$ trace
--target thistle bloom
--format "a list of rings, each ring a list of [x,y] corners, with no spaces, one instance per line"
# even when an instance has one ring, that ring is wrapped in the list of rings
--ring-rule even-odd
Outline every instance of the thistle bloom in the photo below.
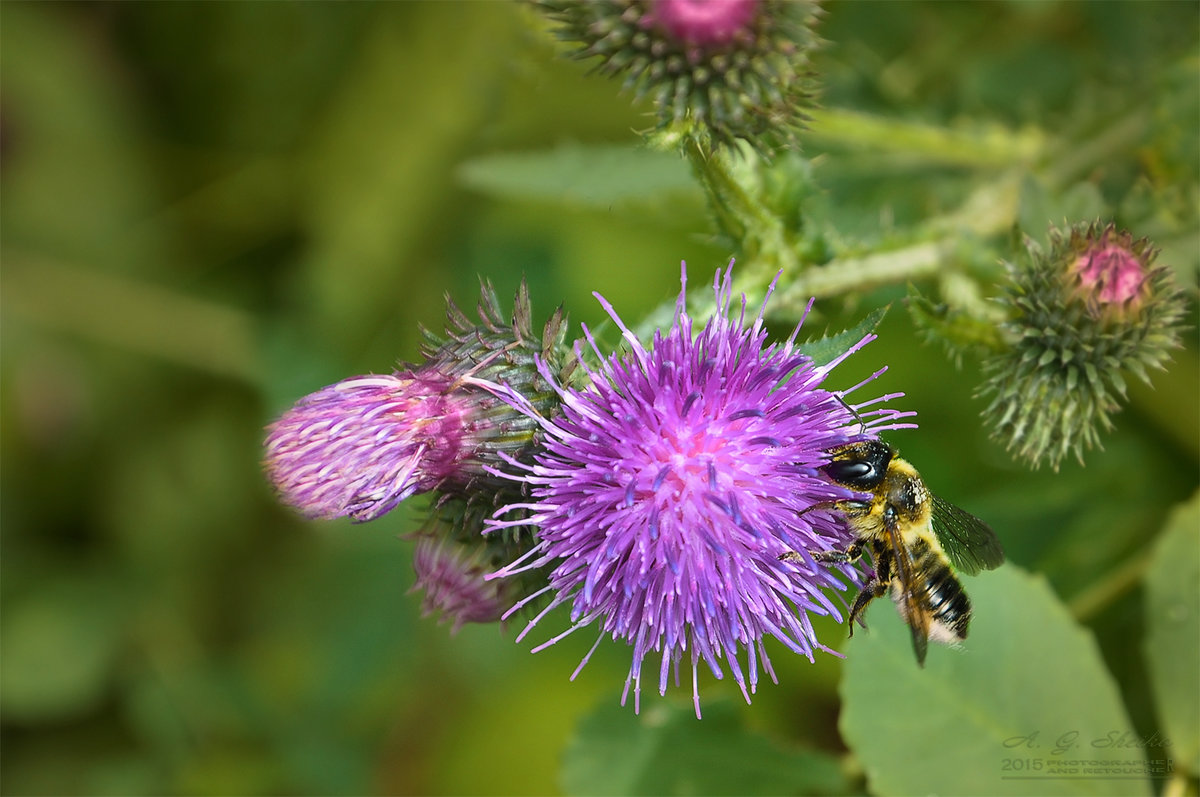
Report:
[[[376,519],[415,494],[435,490],[495,505],[504,499],[495,492],[513,489],[511,482],[492,477],[487,468],[505,467],[500,455],[517,456],[530,448],[537,425],[486,391],[469,383],[472,377],[500,378],[522,392],[545,413],[556,399],[533,364],[535,356],[557,368],[560,377],[570,372],[569,359],[561,353],[565,326],[561,313],[554,314],[539,337],[531,331],[529,295],[524,283],[518,292],[511,322],[503,321],[494,291],[484,283],[479,308],[480,322],[474,325],[449,301],[446,341],[426,332],[425,362],[390,374],[351,377],[304,397],[267,428],[265,468],[282,501],[312,518],[350,517],[358,522]]]
[[[803,111],[808,99],[809,57],[818,40],[812,30],[818,7],[809,0],[537,0],[536,4],[558,23],[557,36],[577,45],[576,58],[599,58],[597,70],[608,76],[624,75],[624,88],[634,90],[638,99],[648,96],[654,100],[660,129],[689,120],[719,144],[730,145],[740,138],[764,153],[790,144],[805,119]]]
[[[453,379],[430,369],[349,378],[306,396],[270,426],[266,444],[266,469],[282,500],[312,518],[350,517],[361,523],[381,516],[412,495],[455,483],[465,483],[473,473],[483,475],[482,460],[476,453],[489,432],[496,428],[486,422],[489,400],[494,408],[495,400],[482,391],[456,386]]]
[[[853,495],[819,474],[829,448],[897,426],[904,413],[889,409],[854,412],[875,401],[849,407],[840,393],[820,387],[833,366],[874,338],[867,336],[827,366],[817,366],[794,345],[799,326],[783,345],[767,344],[762,309],[747,323],[744,297],[739,317],[730,319],[731,283],[729,270],[714,285],[719,311],[697,332],[685,308],[685,289],[680,289],[674,325],[645,348],[602,297],[596,297],[623,333],[626,353],[602,357],[583,390],[558,387],[562,415],[545,419],[517,392],[495,384],[492,389],[543,425],[543,445],[533,463],[515,468],[532,493],[530,500],[497,512],[493,533],[520,522],[538,526],[538,543],[526,554],[494,574],[508,578],[532,568],[550,568],[549,583],[538,593],[550,596],[549,604],[526,625],[522,638],[555,606],[569,604],[572,627],[534,650],[542,649],[578,629],[598,622],[601,634],[624,640],[634,648],[622,703],[632,687],[638,708],[644,659],[657,656],[659,692],[665,693],[672,668],[678,685],[680,660],[691,658],[693,700],[699,716],[697,670],[701,661],[720,679],[726,665],[748,701],[756,688],[760,666],[776,680],[762,642],[769,635],[812,661],[814,649],[830,650],[816,641],[809,614],[841,616],[840,609],[822,590],[846,588],[833,571],[812,561],[807,552],[847,545],[851,535],[828,509],[829,502]],[[802,552],[806,561],[795,565],[778,560],[786,551]],[[505,511],[527,511],[528,517],[509,519]]]
[[[1072,451],[1081,463],[1084,451],[1098,445],[1101,431],[1108,431],[1127,389],[1122,372],[1129,371],[1148,383],[1147,368],[1162,368],[1172,348],[1177,347],[1185,304],[1181,293],[1174,287],[1168,269],[1153,266],[1157,251],[1146,238],[1134,240],[1130,233],[1096,223],[1050,230],[1051,247],[1049,252],[1027,239],[1024,265],[1010,265],[1010,281],[1004,298],[1010,316],[1003,328],[1007,345],[983,364],[990,377],[980,391],[993,397],[985,413],[992,423],[994,436],[1007,442],[1009,449],[1035,466],[1046,460],[1057,470],[1062,459]]]

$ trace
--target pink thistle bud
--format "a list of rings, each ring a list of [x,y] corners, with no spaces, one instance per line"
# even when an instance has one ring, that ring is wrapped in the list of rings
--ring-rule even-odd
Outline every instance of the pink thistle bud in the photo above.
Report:
[[[1096,310],[1112,305],[1122,306],[1133,305],[1148,285],[1149,263],[1154,253],[1145,239],[1134,242],[1130,233],[1118,231],[1110,224],[1101,231],[1096,224],[1084,230],[1073,230],[1069,245],[1077,257],[1067,266],[1069,275],[1077,281],[1081,298]]]
[[[351,377],[304,397],[267,429],[265,469],[283,501],[312,518],[350,517],[359,522],[379,517],[412,495],[449,484],[462,484],[483,473],[479,454],[492,426],[485,415],[499,403],[485,391],[460,386],[431,368],[394,374]]]
[[[597,70],[604,75],[623,78],[624,88],[632,90],[638,100],[649,98],[654,103],[659,130],[690,131],[720,147],[738,148],[743,141],[764,155],[793,145],[807,118],[805,109],[811,106],[812,74],[811,56],[819,41],[814,29],[820,10],[816,0],[533,0],[557,25],[556,36],[575,45],[574,57],[598,59]]]
[[[758,0],[657,0],[641,21],[643,27],[656,26],[671,38],[702,47],[723,45],[731,41],[740,34],[744,37],[750,36],[750,26],[754,18]]]
[[[421,535],[416,545],[413,564],[417,579],[410,592],[423,591],[422,616],[440,615],[441,620],[452,622],[451,633],[457,633],[464,623],[495,623],[515,603],[510,582],[484,578],[493,569],[482,554],[479,545],[473,548],[450,539]]]
[[[1010,279],[1002,300],[1010,312],[1003,331],[1008,343],[983,363],[989,375],[980,392],[993,398],[985,413],[993,425],[993,436],[1005,441],[1012,452],[1035,467],[1046,461],[1055,469],[1071,453],[1082,463],[1084,452],[1100,445],[1100,434],[1113,428],[1112,418],[1126,398],[1126,372],[1149,384],[1148,368],[1163,368],[1171,349],[1178,346],[1187,305],[1168,268],[1154,265],[1158,251],[1147,238],[1137,239],[1111,224],[1077,223],[1066,229],[1050,228],[1048,251],[1032,240],[1026,240],[1023,261],[1009,265]]]

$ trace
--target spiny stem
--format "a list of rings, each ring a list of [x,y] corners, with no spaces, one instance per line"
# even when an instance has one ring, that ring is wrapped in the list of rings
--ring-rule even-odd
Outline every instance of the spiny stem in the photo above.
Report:
[[[943,240],[923,243],[887,252],[870,254],[862,257],[837,259],[824,266],[810,268],[783,287],[777,295],[774,309],[781,311],[804,307],[812,296],[830,296],[854,290],[862,290],[881,285],[917,279],[936,273],[951,242]]]
[[[695,173],[702,184],[718,218],[719,225],[733,240],[743,240],[752,226],[769,226],[778,222],[767,214],[760,204],[754,201],[729,171],[725,156],[706,147],[695,136],[687,136],[683,149]]]

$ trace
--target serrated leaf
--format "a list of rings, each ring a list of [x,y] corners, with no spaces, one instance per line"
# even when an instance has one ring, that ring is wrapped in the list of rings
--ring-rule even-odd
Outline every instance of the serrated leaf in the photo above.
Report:
[[[703,720],[697,720],[690,708],[658,703],[637,716],[630,708],[608,703],[584,719],[566,750],[562,774],[565,792],[571,795],[686,795],[845,794],[849,789],[837,759],[823,753],[783,749],[764,736],[741,727],[735,707],[729,701],[705,703]]]
[[[1156,545],[1144,580],[1147,633],[1144,648],[1158,717],[1172,758],[1193,776],[1200,772],[1200,675],[1200,565],[1200,497],[1200,493],[1174,511]]]
[[[801,344],[797,347],[800,352],[809,356],[817,366],[825,365],[848,350],[850,347],[875,330],[882,321],[890,305],[886,305],[873,311],[855,326],[836,334]]]
[[[840,726],[843,736],[864,767],[872,793],[879,795],[938,794],[969,795],[1149,795],[1151,790],[1142,749],[1122,742],[1136,740],[1113,678],[1105,668],[1093,636],[1073,620],[1044,580],[1010,565],[964,581],[975,607],[975,618],[962,650],[931,645],[925,668],[916,666],[909,631],[887,600],[875,601],[868,615],[869,632],[860,632],[849,642],[841,692],[844,703]]]
[[[461,165],[458,172],[461,182],[470,188],[503,198],[563,201],[581,205],[606,207],[613,203],[665,193],[697,190],[686,163],[673,154],[625,146],[584,146],[576,144],[565,144],[548,151],[500,154],[474,159]]]

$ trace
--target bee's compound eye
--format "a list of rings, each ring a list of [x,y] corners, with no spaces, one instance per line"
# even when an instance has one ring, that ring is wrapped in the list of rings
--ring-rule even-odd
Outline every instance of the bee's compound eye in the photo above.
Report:
[[[872,463],[861,460],[849,460],[845,461],[835,461],[826,466],[825,471],[835,481],[848,484],[858,484],[872,481],[876,479],[876,470]]]

